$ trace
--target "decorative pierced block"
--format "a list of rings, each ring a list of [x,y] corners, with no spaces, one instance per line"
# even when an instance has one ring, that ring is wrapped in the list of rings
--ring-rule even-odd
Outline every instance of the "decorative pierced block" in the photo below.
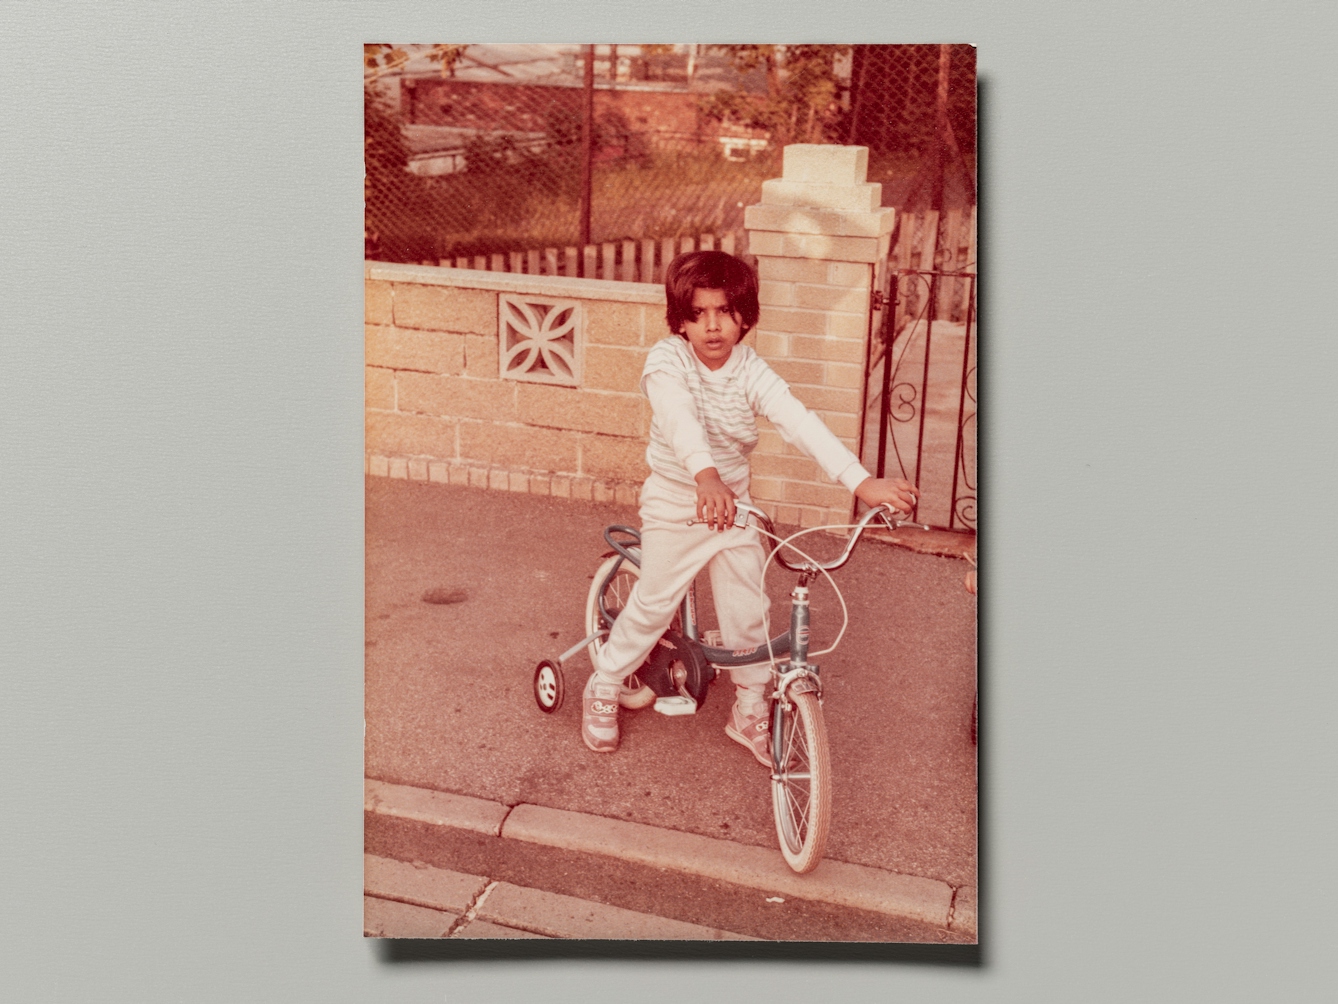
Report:
[[[574,386],[580,386],[583,349],[581,335],[581,310],[579,301],[531,295],[499,294],[500,360],[500,377],[516,380]]]

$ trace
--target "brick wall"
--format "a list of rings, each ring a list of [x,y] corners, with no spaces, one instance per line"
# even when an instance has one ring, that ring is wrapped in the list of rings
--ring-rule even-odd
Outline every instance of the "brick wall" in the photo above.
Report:
[[[637,385],[648,347],[665,335],[663,288],[651,285],[368,262],[365,268],[366,394],[366,466],[370,474],[633,504],[648,470],[643,459],[651,412]],[[508,293],[572,299],[580,302],[584,366],[579,388],[503,379],[499,363],[499,295]]]
[[[366,448],[368,473],[633,504],[647,471],[644,454],[651,413],[637,387],[646,352],[666,331],[663,287],[646,284],[368,262],[366,269]],[[762,203],[745,210],[751,248],[759,263],[761,317],[749,341],[845,444],[858,454],[863,410],[863,378],[875,268],[886,259],[895,210],[880,207],[880,185],[866,183],[867,151],[862,147],[796,145],[785,148],[784,177],[764,182]],[[579,387],[503,380],[499,370],[499,297],[503,294],[530,294],[575,300],[581,305],[583,362]],[[852,496],[760,418],[761,438],[753,457],[752,496],[780,523],[807,526],[846,521],[852,512]]]
[[[755,343],[757,350],[790,385],[796,397],[819,414],[841,441],[858,455],[863,412],[863,375],[869,335],[870,303],[877,263],[886,259],[896,211],[881,207],[881,185],[867,183],[867,148],[800,144],[785,147],[783,177],[763,182],[762,202],[745,210],[751,252],[757,256],[761,312]],[[844,487],[826,478],[817,465],[761,420],[762,435],[753,457],[753,494],[780,522],[808,526],[843,521],[851,515],[854,503]]]

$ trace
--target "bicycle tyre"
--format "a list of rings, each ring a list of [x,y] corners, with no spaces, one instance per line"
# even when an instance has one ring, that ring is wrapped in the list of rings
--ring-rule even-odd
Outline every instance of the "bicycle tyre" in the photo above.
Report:
[[[786,709],[780,701],[774,718],[772,799],[774,816],[782,854],[791,869],[800,874],[812,871],[822,860],[831,820],[831,764],[825,725],[816,693],[805,692],[790,695],[791,708]]]
[[[611,625],[601,616],[599,601],[601,590],[604,595],[604,608],[615,617],[626,602],[632,588],[639,579],[639,567],[624,559],[619,565],[620,557],[616,552],[605,555],[593,577],[587,597],[585,613],[585,633],[590,635]],[[656,694],[645,686],[644,678],[639,671],[626,681],[620,701],[621,706],[630,710],[640,710],[654,703]],[[604,644],[603,640],[597,639],[587,645],[588,654],[593,666],[597,653]],[[695,584],[688,589],[689,616],[695,621]],[[682,614],[676,611],[667,630],[681,632]],[[714,678],[714,668],[695,666],[696,672],[709,672],[709,679]],[[688,684],[695,694],[701,690],[694,684]],[[705,701],[703,695],[698,698],[699,705]]]
[[[585,616],[585,631],[587,636],[609,626],[600,613],[599,599],[601,591],[605,594],[604,608],[615,616],[625,603],[639,575],[638,567],[625,559],[619,564],[620,555],[610,552],[601,562],[592,580],[587,597]],[[625,681],[619,701],[621,706],[630,710],[640,710],[654,703],[655,695],[643,686],[638,677],[634,676]],[[604,642],[598,638],[586,646],[592,666],[595,665],[595,657]]]
[[[601,588],[605,589],[605,608],[615,614],[624,605],[632,587],[639,578],[639,567],[624,559],[615,574],[613,569],[621,556],[610,552],[601,562],[593,578],[587,597],[584,622],[586,636],[608,626],[600,615],[598,598]],[[688,597],[690,616],[695,620],[695,584],[689,588]],[[603,642],[595,639],[586,647],[592,662]],[[670,630],[682,631],[682,618],[677,611],[670,623]]]
[[[584,622],[586,636],[609,626],[600,615],[599,597],[602,590],[605,595],[605,607],[615,616],[625,603],[633,586],[639,577],[639,569],[629,561],[623,560],[615,573],[614,568],[620,560],[620,556],[615,553],[606,556],[599,566],[592,580],[587,597]],[[593,664],[596,655],[603,645],[603,640],[597,639],[587,645],[588,654]]]

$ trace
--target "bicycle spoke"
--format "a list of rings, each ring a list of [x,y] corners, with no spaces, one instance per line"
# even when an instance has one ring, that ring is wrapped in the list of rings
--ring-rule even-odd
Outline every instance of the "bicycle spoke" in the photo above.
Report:
[[[624,570],[620,569],[607,583],[604,589],[603,602],[604,610],[610,619],[615,619],[625,608],[629,599],[632,588],[635,582],[635,576]]]
[[[788,770],[794,755],[794,741],[797,729],[797,715],[792,709],[786,720],[787,724],[782,762],[782,770]]]
[[[803,823],[806,827],[808,819],[808,801],[806,798],[802,807],[794,794],[793,789],[787,786],[786,792],[787,800],[791,808],[790,815],[792,822],[798,821]],[[802,829],[798,829],[797,835],[802,839]]]
[[[789,841],[797,848],[805,842],[811,822],[810,816],[811,802],[811,770],[808,753],[807,734],[804,730],[803,721],[797,710],[786,716],[783,739],[783,754],[780,774]]]

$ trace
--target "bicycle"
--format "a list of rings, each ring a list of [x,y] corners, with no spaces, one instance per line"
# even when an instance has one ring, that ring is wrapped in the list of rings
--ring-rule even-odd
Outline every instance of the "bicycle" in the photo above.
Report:
[[[890,529],[908,525],[928,529],[923,524],[892,518],[895,511],[884,505],[869,510],[855,525],[840,556],[825,563],[816,561],[790,542],[801,535],[832,527],[814,527],[780,540],[765,512],[738,501],[733,527],[745,528],[752,517],[761,532],[775,543],[762,574],[773,560],[800,578],[791,592],[790,629],[753,649],[732,650],[721,647],[713,632],[700,632],[696,615],[695,588],[689,587],[670,627],[634,676],[639,686],[624,691],[624,707],[650,707],[666,715],[694,714],[705,700],[707,686],[720,670],[766,662],[772,667],[772,771],[770,776],[774,818],[782,854],[790,868],[801,874],[815,869],[822,858],[831,821],[831,763],[822,711],[819,667],[809,659],[810,620],[809,585],[815,577],[843,568],[868,525],[878,518]],[[584,649],[593,660],[640,572],[640,532],[624,525],[607,526],[603,537],[614,550],[605,556],[594,576],[587,599],[585,621],[586,637],[555,659],[543,659],[534,670],[534,696],[541,711],[552,714],[562,706],[565,690],[561,666]],[[793,550],[802,560],[792,564],[781,551]],[[845,631],[845,623],[835,641],[818,655],[834,650]]]

